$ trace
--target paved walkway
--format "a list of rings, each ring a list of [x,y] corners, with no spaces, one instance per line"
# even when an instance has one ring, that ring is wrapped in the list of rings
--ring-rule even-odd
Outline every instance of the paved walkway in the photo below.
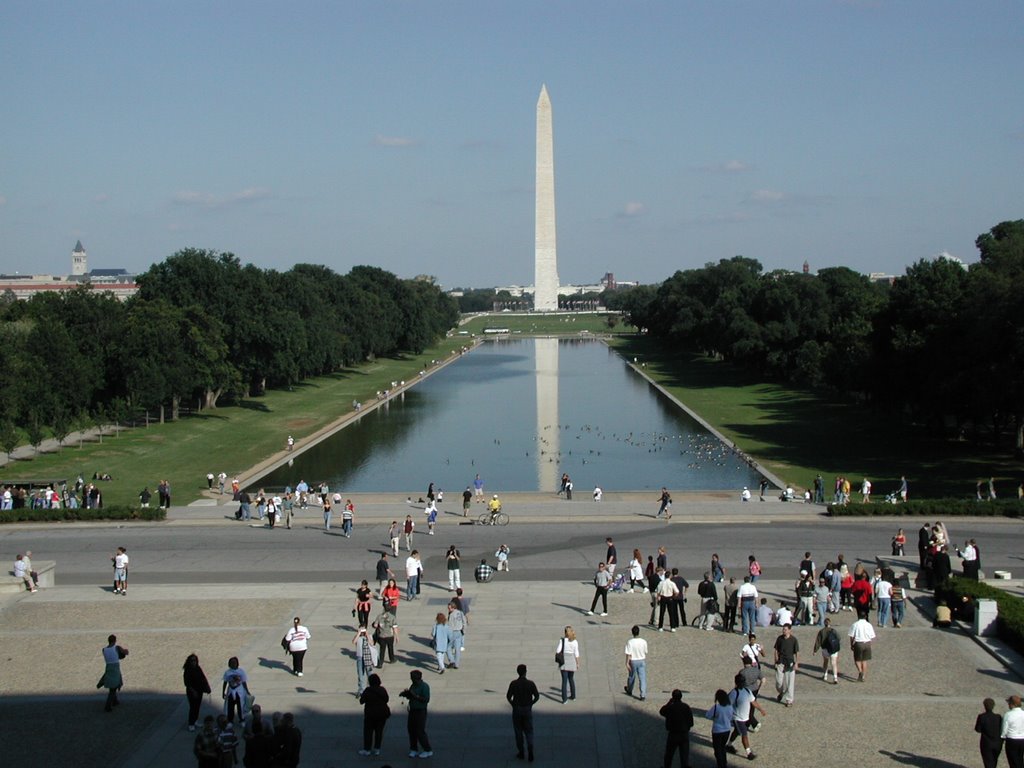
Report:
[[[438,762],[454,768],[517,765],[504,693],[518,663],[526,662],[543,695],[535,710],[538,764],[636,768],[659,764],[664,730],[657,710],[677,686],[695,709],[710,706],[715,688],[727,688],[739,663],[740,635],[685,629],[673,634],[648,629],[649,597],[641,594],[612,594],[609,617],[583,615],[594,590],[589,584],[498,580],[488,585],[466,584],[471,620],[462,667],[437,676],[427,640],[434,616],[448,601],[447,585],[427,584],[419,601],[401,603],[399,661],[381,672],[393,700],[382,759],[360,758],[361,712],[355,696],[351,586],[276,584],[270,572],[262,585],[139,588],[122,598],[96,587],[61,587],[4,603],[0,633],[3,663],[0,735],[11,762],[62,765],[176,768],[192,764],[179,669],[188,652],[197,651],[216,691],[226,657],[239,654],[264,711],[293,711],[304,734],[303,766],[399,766],[430,763],[406,758],[405,713],[397,693],[408,684],[408,670],[422,668],[433,692],[428,727]],[[817,677],[812,628],[797,628],[804,665],[797,683],[797,706],[787,710],[765,695],[766,727],[752,738],[761,766],[814,765],[826,744],[830,754],[854,756],[859,766],[915,765],[942,768],[976,763],[976,737],[971,728],[982,697],[1000,700],[1023,687],[1013,673],[962,632],[933,630],[926,616],[913,609],[903,630],[881,629],[867,683],[851,682],[852,660],[844,647],[839,668],[846,677],[838,687],[824,684]],[[99,650],[111,630],[130,649],[122,707],[108,716],[93,683],[101,671]],[[651,646],[648,701],[625,697],[622,647],[633,623],[641,624]],[[584,650],[576,702],[561,705],[553,653],[564,625],[576,626]],[[301,616],[313,635],[302,680],[291,675],[278,643],[293,615]],[[713,765],[707,722],[699,719],[692,737],[694,768]],[[790,583],[766,582],[761,590],[775,599],[789,595]],[[760,634],[769,647],[777,632],[766,628]],[[843,633],[853,614],[835,616]],[[927,610],[929,600],[913,592],[914,601]],[[21,727],[30,706],[32,728]],[[217,695],[203,709],[214,711]]]

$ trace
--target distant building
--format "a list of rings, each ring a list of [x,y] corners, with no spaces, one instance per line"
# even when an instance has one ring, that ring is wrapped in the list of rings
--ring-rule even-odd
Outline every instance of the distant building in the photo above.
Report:
[[[89,285],[93,290],[112,293],[118,300],[125,301],[139,290],[133,275],[123,268],[88,270],[87,253],[79,240],[71,254],[71,273],[67,275],[42,275],[0,274],[0,296],[11,294],[18,300],[27,300],[37,293],[70,290],[82,285]]]

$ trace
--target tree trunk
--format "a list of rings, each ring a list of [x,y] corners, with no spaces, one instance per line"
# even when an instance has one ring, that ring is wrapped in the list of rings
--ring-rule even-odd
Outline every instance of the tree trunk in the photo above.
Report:
[[[176,421],[179,419],[180,405],[180,396],[176,395],[172,395],[171,412],[171,420]]]
[[[159,417],[159,422],[162,426],[165,422],[165,407],[163,403],[161,403],[159,409],[160,416]]]
[[[213,390],[209,389],[205,393],[205,408],[216,408],[218,400],[222,393],[222,389]]]

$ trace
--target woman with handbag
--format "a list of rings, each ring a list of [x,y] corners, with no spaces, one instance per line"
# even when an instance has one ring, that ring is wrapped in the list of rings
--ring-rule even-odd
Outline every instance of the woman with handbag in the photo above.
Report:
[[[358,629],[357,633],[353,640],[355,648],[355,657],[357,676],[357,692],[360,696],[367,687],[369,675],[372,674],[377,662],[376,654],[377,647],[373,637],[369,634],[366,625],[361,625]]]
[[[568,700],[576,700],[576,691],[574,675],[581,667],[581,660],[579,644],[574,629],[570,626],[566,626],[562,637],[556,647],[556,659],[561,675],[561,695],[562,703],[566,704]]]

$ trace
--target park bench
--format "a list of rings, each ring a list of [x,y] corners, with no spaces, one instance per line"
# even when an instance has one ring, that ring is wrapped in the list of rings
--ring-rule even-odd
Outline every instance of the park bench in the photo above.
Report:
[[[56,561],[33,560],[32,565],[38,575],[39,583],[39,588],[51,588],[55,586]],[[9,570],[7,574],[0,576],[0,594],[15,594],[25,591],[24,582],[19,578],[14,576],[13,570]]]

